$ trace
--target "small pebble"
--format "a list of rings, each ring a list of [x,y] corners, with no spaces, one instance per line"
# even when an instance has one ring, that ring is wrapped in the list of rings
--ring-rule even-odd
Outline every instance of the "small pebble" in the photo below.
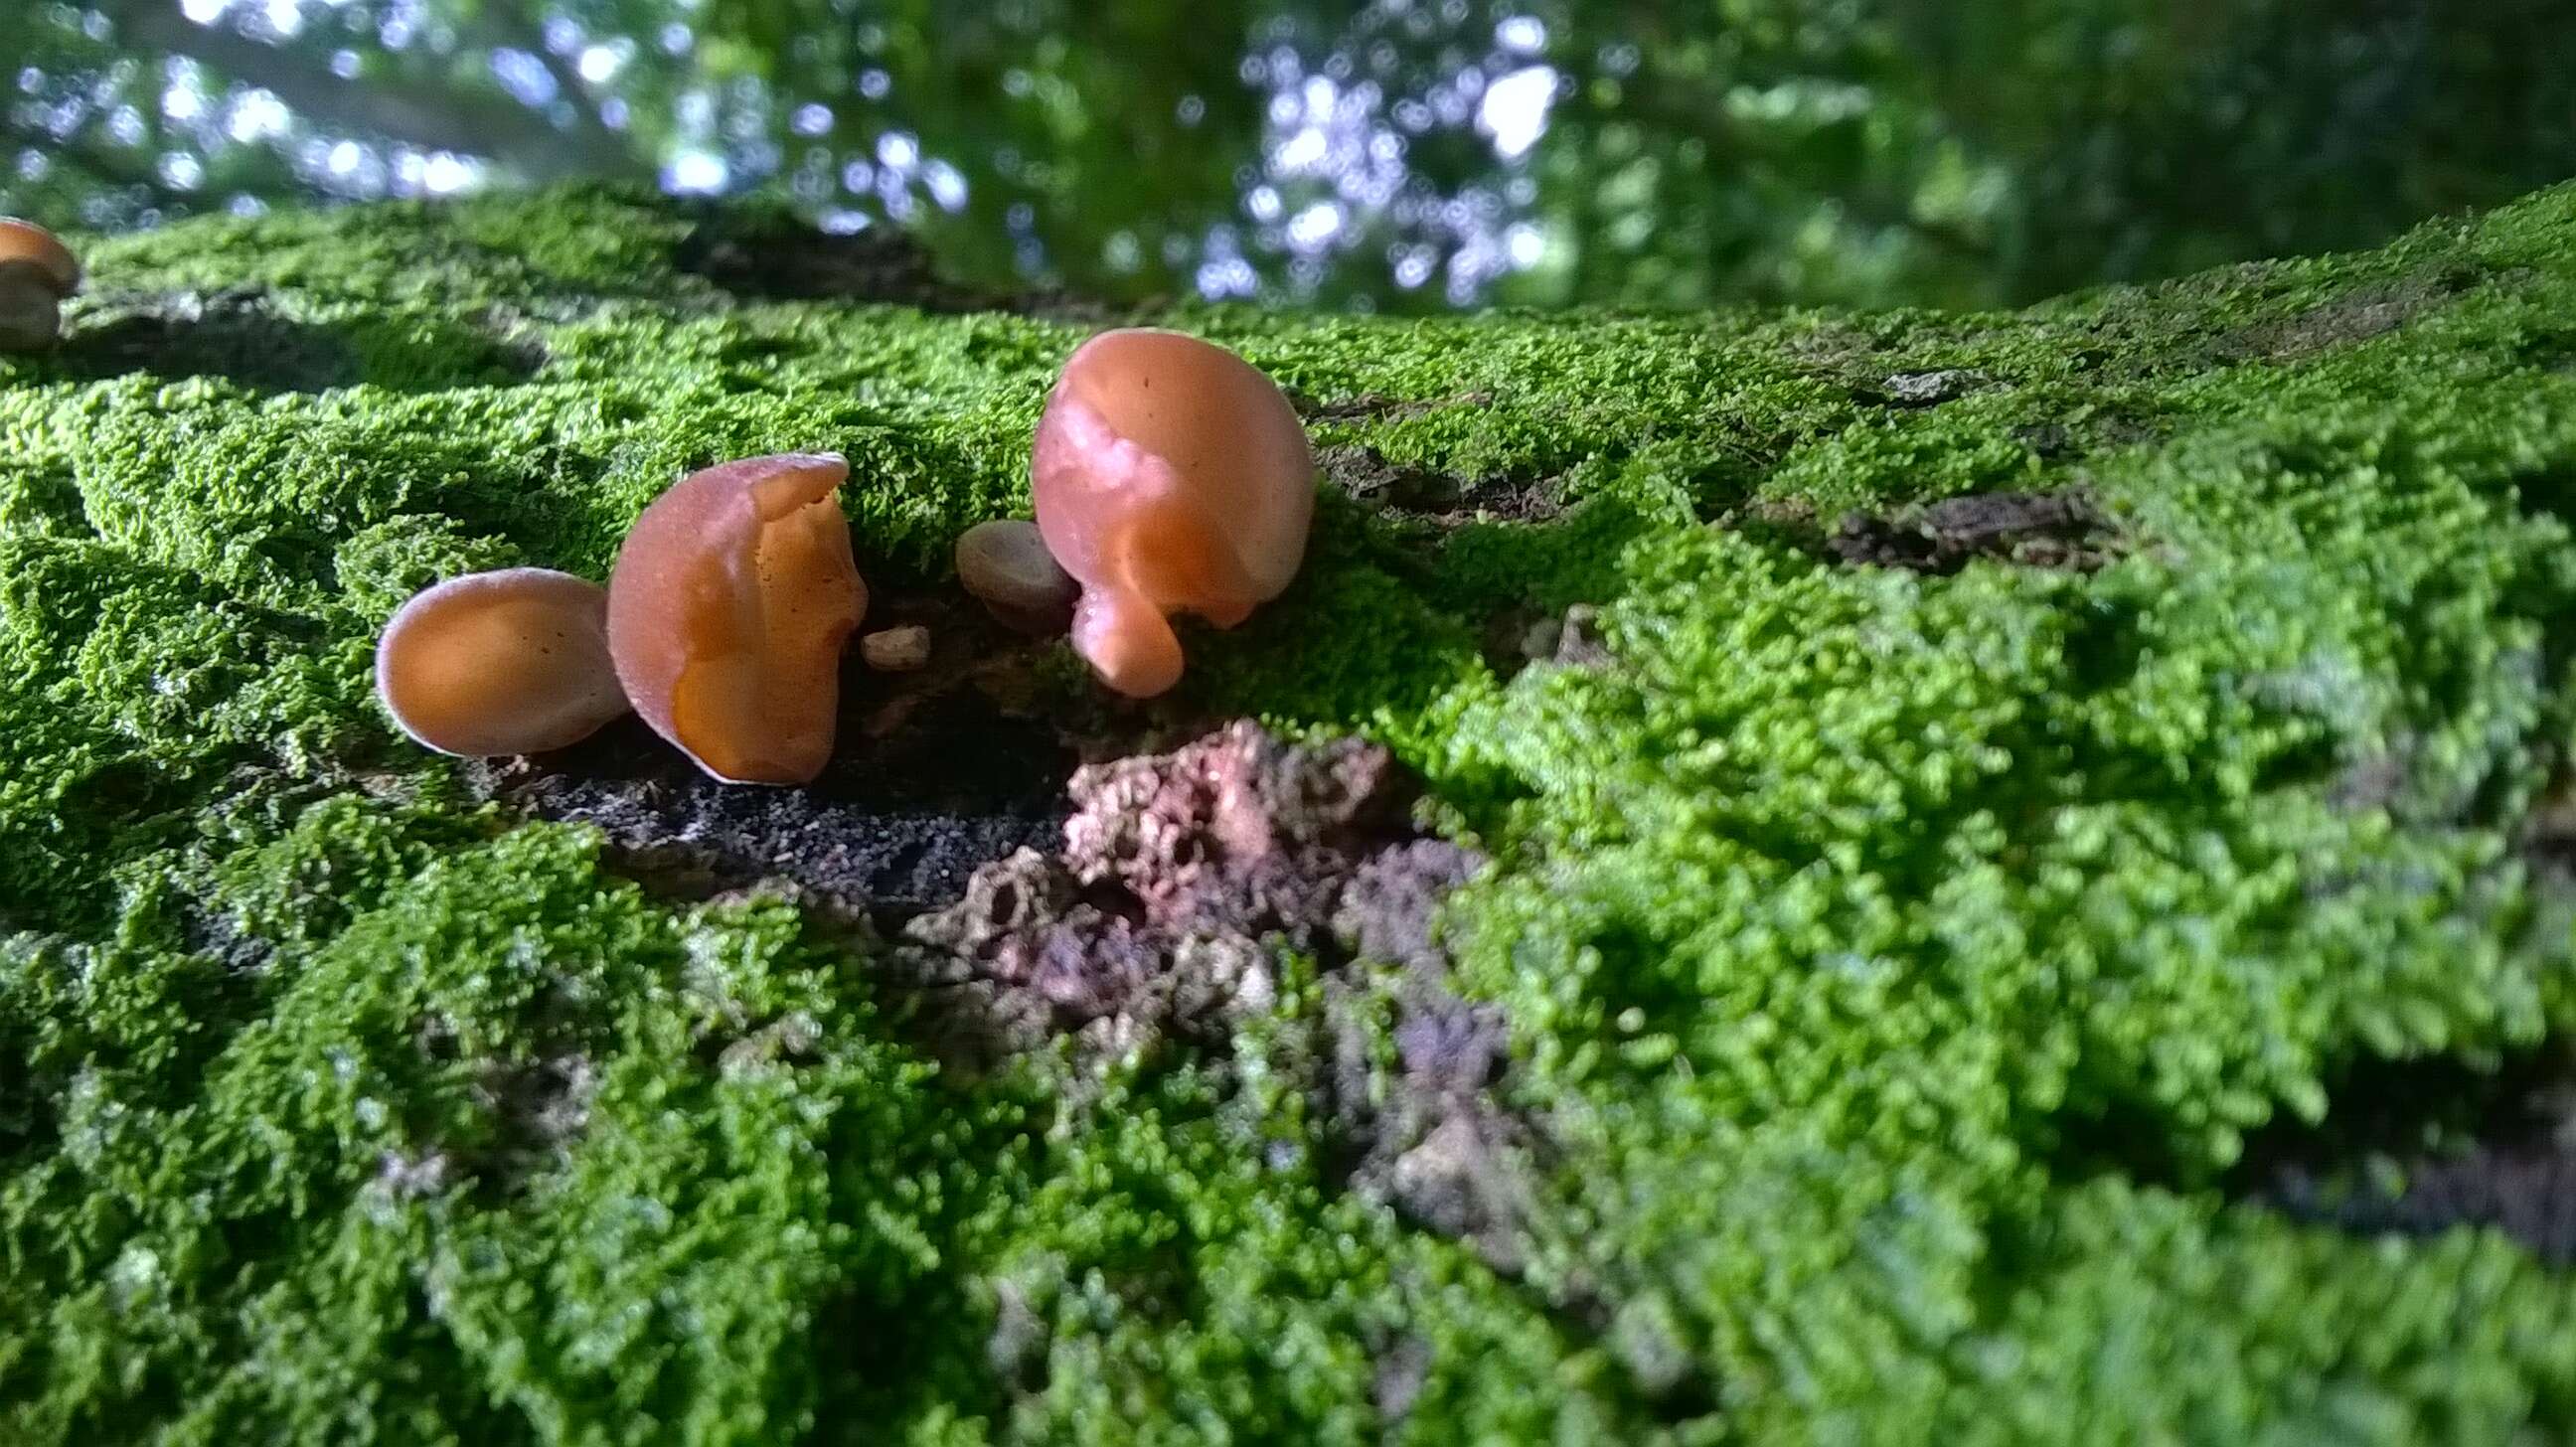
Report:
[[[1562,618],[1541,618],[1526,630],[1520,642],[1523,654],[1532,661],[1549,662],[1572,667],[1592,667],[1607,661],[1610,655],[1601,637],[1596,606],[1572,605]]]
[[[865,635],[860,642],[863,658],[868,668],[883,672],[906,672],[920,669],[929,661],[931,650],[930,634],[926,627],[915,625],[889,629]]]
[[[1983,373],[1968,369],[1944,369],[1935,371],[1900,373],[1886,377],[1883,387],[1887,400],[1895,405],[1914,407],[1935,405],[1958,398],[1990,381]]]
[[[961,583],[997,620],[1016,631],[1040,637],[1060,635],[1068,630],[1081,587],[1055,560],[1033,522],[1011,519],[985,522],[967,530],[957,541],[954,557]]]

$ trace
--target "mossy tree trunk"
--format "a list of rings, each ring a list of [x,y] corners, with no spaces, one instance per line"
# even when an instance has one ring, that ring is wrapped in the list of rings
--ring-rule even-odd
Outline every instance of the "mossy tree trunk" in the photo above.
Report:
[[[1183,692],[1155,711],[1105,702],[1060,652],[1022,650],[1007,680],[944,654],[925,725],[881,710],[933,685],[860,680],[833,795],[686,793],[631,739],[584,761],[469,766],[412,749],[373,706],[369,648],[396,603],[438,577],[520,563],[601,576],[637,510],[685,470],[756,452],[841,451],[861,563],[889,618],[965,618],[944,560],[960,527],[1024,509],[1028,435],[1048,377],[1095,318],[968,305],[877,245],[785,238],[770,217],[707,222],[761,239],[749,266],[649,199],[590,189],[532,199],[215,220],[84,247],[95,283],[57,352],[0,366],[0,1420],[13,1441],[1537,1440],[2509,1442],[2576,1430],[2565,1150],[2520,1107],[2566,1080],[2571,605],[2576,605],[2576,190],[2356,256],[2259,265],[2012,314],[1505,316],[1397,323],[1196,309],[1163,319],[1239,348],[1299,400],[1328,476],[1305,574],[1243,629],[1194,636]],[[934,1039],[943,988],[1006,1004],[1029,984],[893,932],[958,898],[969,868],[1045,838],[1077,748],[1166,741],[1241,715],[1310,741],[1364,734],[1421,777],[1421,824],[1484,870],[1388,932],[1257,957],[1262,986],[1178,1029],[1023,1034],[969,1062]],[[999,823],[939,858],[865,846],[936,810],[900,787],[977,779]],[[763,275],[897,290],[896,298],[748,295]]]

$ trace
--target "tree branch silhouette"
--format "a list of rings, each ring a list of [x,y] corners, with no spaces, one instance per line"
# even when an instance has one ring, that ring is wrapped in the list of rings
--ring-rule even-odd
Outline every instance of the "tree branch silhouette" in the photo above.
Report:
[[[0,119],[0,140],[34,149],[106,187],[146,191],[158,205],[187,210],[203,208],[206,198],[173,188],[161,179],[144,153],[119,151],[87,138],[66,140],[41,129]]]
[[[421,148],[487,157],[539,181],[594,174],[641,176],[650,169],[621,138],[595,121],[566,131],[503,93],[484,99],[388,75],[346,80],[298,51],[262,42],[225,27],[197,25],[164,0],[115,0],[105,8],[122,36],[135,46],[186,57],[228,78],[268,90],[301,116],[333,127],[406,141]]]

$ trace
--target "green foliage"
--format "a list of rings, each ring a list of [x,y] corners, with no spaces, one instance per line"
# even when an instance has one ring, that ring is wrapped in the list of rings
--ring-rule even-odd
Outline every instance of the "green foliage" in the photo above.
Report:
[[[2018,314],[1307,321],[1220,307],[1177,318],[1269,367],[1315,411],[1320,445],[1567,504],[1561,516],[1447,526],[1390,519],[1328,490],[1301,581],[1239,630],[1196,632],[1182,706],[1384,737],[1433,782],[1435,816],[1497,859],[1449,914],[1462,987],[1509,1017],[1513,1057],[1493,1104],[1526,1124],[1524,1255],[1511,1271],[1350,1185],[1356,1142],[1320,1087],[1348,1062],[1396,1059],[1385,996],[1287,960],[1278,1004],[1226,1040],[1102,1061],[1051,1051],[982,1080],[938,1073],[884,993],[875,946],[770,900],[688,907],[604,870],[595,835],[484,811],[377,713],[367,678],[373,630],[412,589],[461,570],[526,562],[600,575],[633,514],[682,470],[750,451],[829,446],[854,459],[847,502],[870,576],[939,585],[957,528],[1024,507],[1028,426],[1075,329],[1012,315],[733,301],[672,269],[673,213],[585,188],[539,201],[214,221],[83,247],[120,294],[77,307],[65,348],[0,374],[0,1213],[0,1419],[12,1441],[1840,1441],[2312,1440],[2509,1442],[2576,1428],[2576,1301],[2566,1279],[2492,1233],[2362,1241],[2227,1203],[2225,1174],[2250,1130],[2329,1114],[2348,1072],[2414,1058],[2489,1067],[2576,1027],[2568,894],[2523,848],[2576,730],[2568,662],[2576,607],[2576,190],[2363,255],[2238,269]],[[1815,544],[1844,508],[2080,482],[2116,521],[2096,572],[1979,561],[1948,577],[1846,565]],[[155,297],[231,279],[325,341],[311,372],[209,364],[182,320],[153,347],[108,340]],[[1508,665],[1520,627],[1577,603],[1597,605],[1606,661]],[[1960,371],[1949,401],[1897,406],[1890,377]]]
[[[0,23],[17,88],[0,124],[0,211],[105,227],[285,204],[567,181],[756,194],[777,210],[898,224],[929,239],[951,269],[996,285],[1050,280],[1126,301],[1199,293],[1202,267],[1268,300],[1425,313],[1473,300],[1698,308],[1725,302],[1992,305],[2262,256],[2373,244],[2426,216],[2497,202],[2576,172],[2576,39],[2558,0],[2364,4],[2340,0],[1985,0],[1950,5],[1752,0],[1681,6],[1619,0],[1340,4],[1311,0],[1025,0],[964,8],[934,0],[286,0],[179,8],[161,0],[18,5]],[[630,229],[566,226],[497,247],[540,269],[636,274],[655,233],[682,222],[637,217]],[[510,203],[475,202],[473,212],[508,224]]]

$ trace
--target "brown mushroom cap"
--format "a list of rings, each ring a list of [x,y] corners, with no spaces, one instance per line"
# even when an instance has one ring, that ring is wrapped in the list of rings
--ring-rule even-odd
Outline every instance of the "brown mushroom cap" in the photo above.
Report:
[[[58,240],[42,228],[21,221],[0,219],[0,351],[33,352],[51,346],[60,334],[60,301],[76,290],[81,277],[78,262]]]
[[[569,746],[628,711],[609,656],[606,634],[607,593],[597,585],[569,574],[541,568],[518,568],[456,577],[421,592],[397,610],[382,633],[376,656],[377,692],[394,720],[411,738],[439,752],[468,757],[536,753]]]
[[[1040,636],[1062,634],[1069,624],[1082,588],[1053,557],[1035,523],[1007,518],[979,523],[959,536],[953,553],[961,584],[999,620],[1016,630]]]
[[[640,515],[622,547],[609,583],[608,637],[618,676],[642,718],[714,777],[727,782],[794,784],[812,781],[828,761],[836,730],[839,665],[845,642],[864,614],[868,594],[852,559],[849,528],[836,497],[848,465],[837,455],[782,455],[722,464],[694,474],[663,493]]]
[[[1186,610],[1228,628],[1286,588],[1302,560],[1313,509],[1314,461],[1304,429],[1284,394],[1261,372],[1224,348],[1166,329],[1125,329],[1100,334],[1075,351],[1050,397],[1036,433],[1031,474],[1038,524],[1049,550],[1085,590],[1073,624],[1073,644],[1111,688],[1139,697],[1160,693],[1178,681],[1183,659],[1165,616]]]
[[[57,298],[68,297],[78,289],[83,275],[78,260],[57,238],[43,228],[21,220],[0,218],[0,269],[21,264],[31,268],[44,280]]]

